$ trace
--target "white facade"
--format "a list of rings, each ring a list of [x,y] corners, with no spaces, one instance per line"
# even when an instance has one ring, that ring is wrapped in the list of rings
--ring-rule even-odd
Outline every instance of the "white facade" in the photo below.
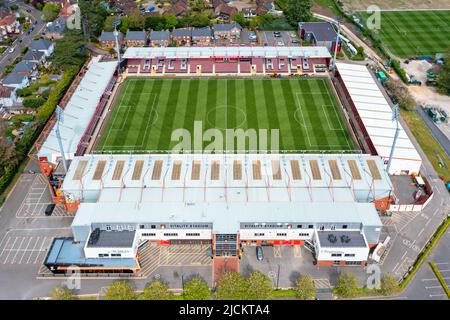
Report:
[[[345,86],[350,95],[352,100],[363,123],[378,154],[383,160],[386,165],[389,159],[396,129],[396,124],[392,119],[392,110],[388,102],[369,71],[365,66],[337,62],[336,65]],[[419,173],[422,162],[421,157],[400,123],[400,130],[389,173],[394,175]]]

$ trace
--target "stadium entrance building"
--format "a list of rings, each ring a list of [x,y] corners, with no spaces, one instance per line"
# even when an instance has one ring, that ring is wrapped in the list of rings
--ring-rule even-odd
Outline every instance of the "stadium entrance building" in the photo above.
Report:
[[[304,245],[313,251],[317,265],[365,265],[371,248],[378,244],[382,225],[375,207],[390,197],[392,186],[379,157],[359,154],[284,155],[268,154],[230,154],[226,155],[188,154],[164,155],[90,155],[74,158],[61,188],[68,211],[77,211],[72,226],[74,239],[56,239],[45,263],[54,271],[61,271],[69,264],[76,265],[85,260],[87,264],[101,263],[107,269],[109,260],[115,268],[120,260],[131,272],[139,269],[139,245],[148,241],[163,245],[175,243],[211,243],[214,257],[240,257],[242,246],[261,245]]]
[[[331,56],[326,47],[252,47],[240,46],[236,47],[138,47],[128,48],[123,56],[127,61],[127,75],[157,75],[168,74],[191,75],[238,74],[246,75],[273,73],[296,74],[324,72],[329,65]]]

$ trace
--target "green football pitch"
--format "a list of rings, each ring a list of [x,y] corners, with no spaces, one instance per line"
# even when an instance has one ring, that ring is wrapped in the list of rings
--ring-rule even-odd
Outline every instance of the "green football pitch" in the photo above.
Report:
[[[381,11],[381,30],[379,34],[380,39],[393,54],[402,58],[407,58],[414,55],[433,55],[437,53],[446,53],[450,45],[450,10],[440,11],[441,10],[429,11]],[[365,22],[367,18],[367,13],[361,12],[360,14]]]
[[[268,138],[259,140],[257,150],[268,150],[272,149],[271,138],[273,129],[278,129],[279,149],[283,151],[308,150],[355,150],[355,145],[350,136],[327,79],[217,79],[208,78],[186,79],[157,79],[127,78],[123,84],[107,123],[100,137],[96,152],[131,152],[156,153],[172,150],[180,141],[171,137],[175,129],[186,129],[194,139],[194,126],[201,122],[202,133],[206,135],[208,129],[215,129],[223,135],[223,149],[230,151],[243,150],[236,147],[231,148],[227,147],[225,129],[240,129],[259,133],[259,129],[266,129]],[[212,142],[200,140],[202,150]],[[245,150],[252,152],[247,141]],[[191,150],[198,150],[192,141]],[[260,141],[267,141],[266,148]]]

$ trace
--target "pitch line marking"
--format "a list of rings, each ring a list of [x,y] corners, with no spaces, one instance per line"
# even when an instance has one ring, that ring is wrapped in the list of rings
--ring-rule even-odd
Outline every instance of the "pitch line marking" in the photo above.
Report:
[[[115,148],[119,148],[123,149],[124,148],[143,148],[145,142],[145,138],[147,134],[148,128],[154,125],[157,121],[159,117],[159,114],[156,109],[155,106],[157,95],[156,93],[144,93],[144,95],[151,95],[153,96],[153,100],[150,112],[150,115],[147,120],[147,124],[145,129],[144,134],[142,137],[142,143],[139,145],[123,145],[117,146],[107,145],[103,146],[102,151],[106,151],[104,149],[108,148],[111,149]],[[155,115],[155,120],[150,122],[152,113],[153,111]],[[115,129],[114,129],[116,132],[121,130]],[[111,128],[110,132],[113,130]]]

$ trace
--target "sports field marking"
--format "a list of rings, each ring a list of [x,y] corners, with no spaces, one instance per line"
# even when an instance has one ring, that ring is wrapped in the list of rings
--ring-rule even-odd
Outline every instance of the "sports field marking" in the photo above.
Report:
[[[140,145],[124,145],[118,146],[106,145],[102,147],[102,150],[119,147],[120,148],[143,148],[144,146],[145,138],[147,134],[148,128],[153,126],[157,121],[159,117],[159,115],[155,107],[156,100],[157,94],[155,93],[144,93],[141,95],[152,95],[153,97],[153,101],[151,105],[151,109],[149,117],[147,118],[147,122],[144,133],[142,136],[142,141]],[[115,129],[111,128],[108,133],[107,137],[105,141],[108,141],[109,134],[114,131],[115,132],[123,130],[124,128],[119,129]],[[126,117],[128,117],[129,111],[131,107],[127,105],[127,109],[128,108]],[[125,119],[121,127],[124,127],[126,121]],[[152,117],[153,114],[155,117],[153,121],[151,121]],[[115,116],[117,117],[118,111]]]

